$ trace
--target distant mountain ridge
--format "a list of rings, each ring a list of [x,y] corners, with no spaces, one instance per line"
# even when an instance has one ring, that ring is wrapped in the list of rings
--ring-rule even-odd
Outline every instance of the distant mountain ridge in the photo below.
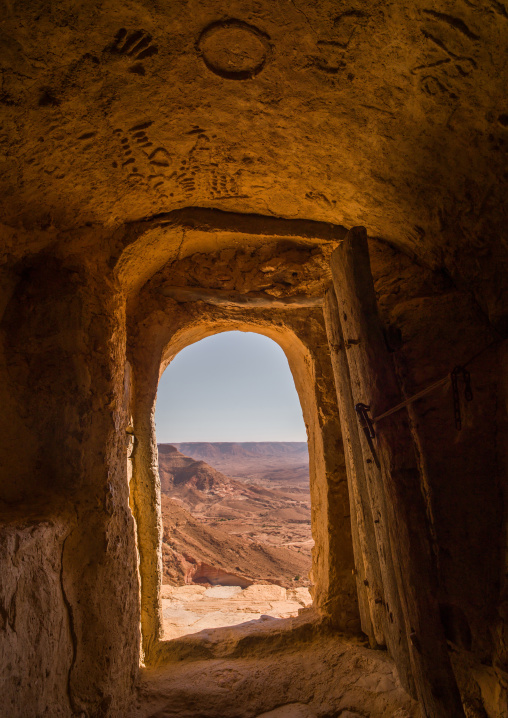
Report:
[[[283,456],[285,458],[294,457],[308,459],[308,453],[307,442],[183,442],[171,444],[182,453],[193,458],[203,460],[228,456],[269,457]]]
[[[206,503],[210,504],[234,497],[253,501],[257,503],[261,500],[280,503],[284,498],[277,492],[258,486],[250,485],[225,475],[205,462],[182,454],[172,445],[159,445],[159,473],[161,484],[161,491],[172,497],[182,500],[189,510],[195,509],[196,505]]]
[[[183,455],[172,445],[159,445],[159,473],[161,484],[161,492],[181,502],[186,509],[209,517],[213,516],[227,518],[256,514],[260,511],[279,513],[283,511],[291,515],[294,521],[308,521],[308,509],[298,506],[301,502],[278,491],[229,477],[203,461]]]
[[[309,464],[307,442],[181,442],[172,445],[183,454],[199,461],[204,461],[216,469],[231,477],[251,480],[271,488],[289,483],[309,487]],[[159,450],[163,447],[171,445],[161,444]]]

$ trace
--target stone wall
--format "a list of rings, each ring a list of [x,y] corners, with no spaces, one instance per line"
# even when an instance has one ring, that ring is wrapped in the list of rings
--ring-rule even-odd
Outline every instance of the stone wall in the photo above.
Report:
[[[502,335],[495,332],[471,293],[457,288],[451,278],[444,272],[430,272],[383,244],[371,242],[371,252],[381,312],[392,341],[393,357],[404,392],[409,397],[450,373],[455,366],[466,364],[471,376],[473,399],[470,403],[464,399],[464,385],[459,383],[462,428],[458,431],[454,422],[453,400],[450,384],[440,388],[413,404],[409,411],[416,428],[425,465],[427,508],[432,522],[445,618],[449,631],[464,648],[473,648],[479,659],[491,662],[497,650],[495,635],[488,629],[498,611],[500,582],[504,572],[503,543],[499,540],[503,533],[504,505],[507,489],[503,452],[498,436],[506,421],[503,399],[504,390],[501,367]]]
[[[124,390],[125,331],[119,293],[100,267],[43,256],[35,262],[18,268],[18,282],[5,308],[1,326],[2,393],[5,400],[1,416],[3,516],[7,518],[1,568],[5,623],[1,638],[8,700],[12,706],[11,716],[69,714],[68,710],[98,715],[122,711],[132,696],[139,663],[138,588],[133,519],[129,511],[126,452],[126,398]],[[45,714],[43,702],[54,696]],[[20,699],[20,685],[30,691]]]
[[[69,609],[62,579],[62,553],[69,527],[64,521],[21,518],[16,522],[11,515],[2,525],[0,535],[0,568],[2,575],[0,586],[1,625],[2,639],[0,643],[0,668],[2,676],[1,690],[4,714],[10,716],[34,715],[64,717],[70,714],[69,674],[74,656],[74,648]]]
[[[401,425],[410,433],[430,534],[442,620],[469,716],[505,718],[508,659],[507,337],[507,190],[508,108],[506,100],[508,11],[505,0],[360,0],[342,5],[335,0],[166,2],[106,0],[102,3],[29,1],[4,3],[0,36],[0,209],[0,514],[2,521],[0,657],[5,661],[0,698],[15,718],[48,715],[124,716],[136,686],[140,660],[152,657],[159,640],[157,455],[152,415],[159,372],[176,351],[210,333],[236,328],[261,331],[281,343],[290,361],[308,426],[313,465],[316,601],[325,616],[343,628],[355,626],[350,591],[355,579],[362,623],[372,645],[383,646],[386,636],[374,627],[383,606],[375,570],[359,563],[358,537],[377,532],[371,508],[352,494],[352,539],[350,543],[344,461],[320,305],[330,284],[329,257],[352,226],[364,225],[371,240],[372,265],[382,323],[403,397],[410,396],[493,343],[470,364],[474,401],[461,401],[462,430],[455,429],[449,389],[443,387],[406,410]],[[356,576],[348,575],[356,545]],[[396,438],[395,417],[386,431]]]
[[[131,227],[108,241],[114,260],[91,259],[82,251],[92,240],[92,233],[70,236],[68,253],[41,255],[9,266],[2,287],[1,354],[2,518],[1,653],[4,669],[3,691],[13,716],[61,715],[120,716],[136,691],[140,661],[161,666],[174,658],[160,640],[159,578],[160,574],[157,456],[153,417],[158,378],[173,356],[186,346],[213,333],[235,329],[261,332],[279,343],[289,359],[308,429],[312,478],[315,604],[327,629],[358,634],[358,554],[354,557],[349,496],[328,340],[324,328],[322,298],[330,282],[329,259],[341,236],[312,236],[279,235],[280,226],[263,225],[266,235],[250,235],[241,224],[233,231],[196,227],[186,230],[186,243],[175,246],[175,228],[158,221],[157,227]],[[455,430],[450,390],[443,387],[410,407],[409,416],[423,459],[424,493],[437,565],[442,619],[462,694],[473,716],[502,717],[507,665],[506,612],[506,462],[502,438],[507,427],[502,324],[489,321],[482,302],[446,272],[434,270],[379,240],[369,241],[379,309],[403,394],[410,396],[482,351],[470,366],[474,400],[461,403],[463,428]],[[17,699],[20,682],[27,687],[23,704]],[[150,269],[143,267],[144,250]]]

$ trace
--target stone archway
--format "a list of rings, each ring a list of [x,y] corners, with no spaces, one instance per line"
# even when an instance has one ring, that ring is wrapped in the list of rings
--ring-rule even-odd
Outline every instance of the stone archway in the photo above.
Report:
[[[137,523],[141,584],[141,618],[145,661],[158,663],[172,658],[172,647],[161,641],[160,585],[161,581],[161,540],[160,497],[155,430],[153,418],[158,379],[173,357],[185,347],[213,334],[234,330],[257,332],[275,341],[285,352],[297,389],[308,434],[312,509],[312,527],[315,544],[313,560],[314,604],[319,616],[344,631],[354,633],[360,630],[354,574],[354,562],[349,514],[349,500],[336,406],[326,398],[334,382],[327,352],[322,312],[308,310],[283,312],[269,318],[258,310],[242,310],[231,317],[211,307],[204,308],[201,304],[177,310],[165,325],[157,324],[157,330],[140,334],[133,367],[133,423],[135,438],[131,491],[133,511]]]

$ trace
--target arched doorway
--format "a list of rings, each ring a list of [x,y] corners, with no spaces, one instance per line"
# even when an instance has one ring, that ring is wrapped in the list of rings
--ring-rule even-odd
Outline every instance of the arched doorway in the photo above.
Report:
[[[173,357],[186,347],[208,336],[231,330],[253,331],[273,339],[284,351],[295,383],[308,433],[312,532],[316,543],[313,559],[314,605],[319,616],[325,617],[350,630],[356,630],[358,621],[347,485],[344,462],[338,458],[337,449],[341,447],[340,429],[336,404],[329,400],[333,380],[323,324],[315,324],[309,337],[308,316],[292,311],[282,318],[275,315],[268,321],[249,308],[234,318],[204,315],[200,307],[190,306],[190,311],[180,312],[177,322],[168,321],[166,327],[146,325],[146,330],[139,337],[139,352],[133,355],[133,410],[136,439],[136,448],[133,454],[132,506],[138,529],[140,563],[142,632],[145,660],[156,663],[171,660],[173,653],[169,643],[163,640],[160,589],[162,578],[162,529],[154,411],[158,380]]]
[[[286,358],[278,343],[258,333],[233,331],[219,333],[188,346],[173,359],[160,380],[157,394],[156,421],[162,521],[162,602],[164,639],[170,639],[216,628],[298,616],[299,610],[311,605],[311,556],[312,546],[307,434],[297,393]]]

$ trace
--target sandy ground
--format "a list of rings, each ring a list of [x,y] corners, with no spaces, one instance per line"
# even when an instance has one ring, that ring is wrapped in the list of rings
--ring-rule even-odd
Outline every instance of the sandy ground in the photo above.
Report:
[[[254,584],[245,589],[235,586],[216,586],[209,588],[197,585],[175,586],[162,585],[162,600],[164,639],[167,640],[216,628],[241,624],[254,621],[272,621],[279,618],[287,618],[298,615],[298,611],[302,608],[311,605],[312,599],[308,589],[303,587],[288,590],[276,585]]]

